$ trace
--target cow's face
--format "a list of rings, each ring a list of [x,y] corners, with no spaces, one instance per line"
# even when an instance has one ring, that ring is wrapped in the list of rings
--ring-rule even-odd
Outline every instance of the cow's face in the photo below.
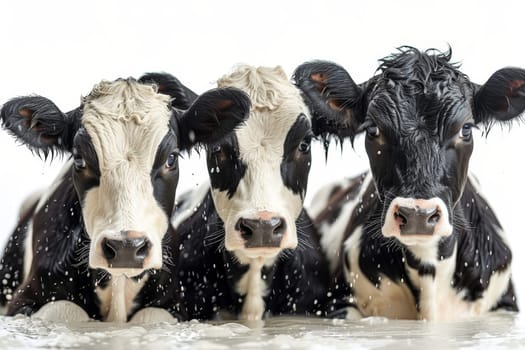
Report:
[[[496,72],[483,87],[475,85],[449,61],[451,55],[432,52],[423,53],[411,48],[405,48],[398,54],[383,59],[379,70],[379,74],[360,86],[355,85],[347,73],[341,67],[325,62],[308,63],[297,69],[296,78],[304,93],[306,99],[317,112],[319,132],[326,132],[352,137],[360,131],[366,132],[365,145],[377,190],[382,203],[381,230],[384,236],[394,237],[406,245],[432,244],[453,232],[454,209],[462,193],[467,177],[469,159],[473,149],[472,131],[478,123],[496,120],[508,120],[517,116],[525,109],[524,87],[525,83],[525,71],[518,69],[506,69]]]
[[[252,108],[248,119],[237,130],[222,141],[209,148],[207,155],[208,170],[211,181],[213,197],[217,211],[225,226],[225,248],[241,259],[262,258],[274,258],[283,249],[296,247],[298,242],[295,222],[301,211],[306,188],[311,159],[310,149],[311,133],[311,126],[307,110],[296,88],[290,83],[281,68],[250,67],[246,66],[219,80],[219,86],[234,86],[247,92],[252,101]]]
[[[49,101],[40,97],[40,106],[34,104],[34,97],[12,100],[2,109],[2,118],[7,126],[16,133],[17,126],[30,126],[22,137],[30,146],[42,152],[61,150],[72,152],[72,179],[82,208],[84,229],[90,238],[89,267],[105,269],[113,274],[137,275],[148,269],[160,268],[163,262],[162,241],[168,230],[179,176],[178,155],[180,151],[189,149],[196,143],[216,142],[242,120],[249,110],[249,101],[243,92],[231,89],[218,89],[205,93],[193,102],[186,113],[171,108],[169,96],[159,93],[154,86],[127,79],[99,83],[84,100],[80,108],[68,114],[63,114]],[[31,132],[39,132],[35,139],[26,140]],[[49,118],[50,113],[41,106],[54,110],[54,118]],[[50,130],[62,129],[58,134],[51,134]],[[48,148],[36,147],[43,141]]]
[[[169,126],[171,115],[168,96],[157,93],[149,86],[123,80],[115,82],[99,84],[84,101],[81,118],[81,127],[77,132],[73,142],[73,181],[81,202],[85,229],[91,239],[90,266],[98,268],[125,269],[160,268],[162,264],[161,241],[168,228],[169,217],[173,207],[175,191],[178,179],[178,138]]]

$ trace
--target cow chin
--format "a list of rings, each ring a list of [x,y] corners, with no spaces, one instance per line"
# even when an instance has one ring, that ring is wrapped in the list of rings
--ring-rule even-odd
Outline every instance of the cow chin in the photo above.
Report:
[[[383,225],[381,230],[384,237],[390,238],[391,237],[396,238],[398,241],[407,246],[416,246],[433,245],[441,239],[449,236],[452,234],[453,228],[448,222],[440,224],[440,227],[437,227],[435,232],[431,234],[419,234],[415,233],[411,234],[404,234],[400,232],[399,228],[393,225],[389,225],[390,223],[385,221],[385,224]]]

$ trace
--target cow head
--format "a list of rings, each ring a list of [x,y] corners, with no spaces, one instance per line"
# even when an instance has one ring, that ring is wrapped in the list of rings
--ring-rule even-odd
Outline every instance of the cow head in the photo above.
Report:
[[[113,274],[137,275],[148,269],[161,267],[163,262],[161,241],[167,232],[179,176],[178,159],[179,153],[196,145],[217,142],[245,118],[249,110],[249,100],[243,92],[232,88],[210,90],[198,97],[169,74],[148,74],[139,81],[131,78],[99,83],[82,102],[81,107],[64,114],[47,98],[36,96],[14,98],[5,104],[1,111],[1,118],[4,125],[16,138],[44,157],[57,153],[70,155],[72,179],[82,210],[82,222],[90,240],[89,267],[104,269]],[[159,81],[158,86],[141,81]],[[170,95],[159,93],[158,88]]]
[[[311,160],[310,143],[312,136],[309,114],[297,88],[289,82],[281,67],[274,68],[242,66],[229,75],[222,77],[218,82],[219,87],[235,87],[247,92],[252,102],[252,107],[247,121],[235,131],[221,141],[208,148],[207,161],[213,197],[217,211],[225,226],[225,248],[241,259],[264,258],[273,259],[283,249],[296,247],[298,243],[296,221],[301,212]]]
[[[343,68],[330,62],[316,62],[306,63],[297,68],[294,78],[314,114],[314,127],[317,133],[325,133],[353,139],[358,133],[365,132],[365,145],[378,194],[383,204],[381,230],[384,236],[393,236],[408,245],[429,244],[451,234],[455,207],[462,194],[467,178],[469,159],[473,149],[472,131],[479,123],[489,128],[495,121],[505,122],[517,117],[525,108],[525,69],[505,68],[494,73],[484,85],[480,86],[473,83],[450,62],[451,52],[443,53],[432,50],[421,52],[413,48],[404,47],[397,53],[382,60],[377,74],[365,83],[357,85]]]

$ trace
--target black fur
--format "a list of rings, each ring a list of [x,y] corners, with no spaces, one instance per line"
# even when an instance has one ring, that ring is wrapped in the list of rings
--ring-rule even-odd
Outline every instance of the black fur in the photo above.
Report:
[[[139,82],[156,84],[159,93],[168,95],[172,98],[171,103],[172,107],[184,110],[188,109],[191,105],[197,99],[198,95],[179,81],[176,77],[166,73],[147,73],[138,79]]]
[[[18,286],[22,281],[24,273],[24,243],[27,236],[28,227],[32,220],[32,216],[36,208],[37,203],[33,203],[25,212],[21,214],[15,229],[9,239],[4,250],[4,254],[0,261],[0,280],[6,283],[2,282],[2,288],[0,294],[0,305],[6,305],[7,301],[11,300],[14,292]]]
[[[222,191],[227,191],[229,198],[232,198],[236,191],[239,183],[244,176],[248,165],[240,158],[239,148],[237,136],[233,133],[222,139],[220,143],[209,147],[207,154],[207,164],[209,176],[212,188]]]
[[[308,178],[304,175],[309,173],[311,164],[311,157],[310,146],[313,135],[312,136],[310,121],[305,115],[300,115],[290,129],[285,140],[283,150],[283,159],[281,163],[281,176],[286,187],[292,190],[293,194],[299,194],[303,201],[306,194]]]
[[[87,260],[87,255],[89,247],[89,240],[82,229],[81,210],[73,184],[71,174],[67,174],[60,185],[51,195],[49,199],[33,217],[33,262],[29,274],[17,289],[8,305],[7,315],[22,313],[29,315],[33,313],[46,303],[56,300],[69,300],[80,306],[94,319],[100,319],[101,315],[98,309],[94,282],[98,274],[96,270],[88,269]],[[6,250],[4,254],[4,259],[11,259]],[[18,247],[23,252],[23,245]]]
[[[212,144],[218,142],[231,130],[246,119],[251,103],[247,95],[239,89],[229,87],[213,89],[201,95],[189,109],[184,114],[180,119],[179,128],[179,139],[180,149],[186,150],[195,144]]]

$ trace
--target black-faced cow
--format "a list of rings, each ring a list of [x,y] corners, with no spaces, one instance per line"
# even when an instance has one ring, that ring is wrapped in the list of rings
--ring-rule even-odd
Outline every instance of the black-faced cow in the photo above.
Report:
[[[178,275],[182,295],[180,305],[176,305],[177,311],[189,318],[210,319],[228,314],[241,319],[256,320],[270,314],[301,314],[322,315],[328,292],[328,268],[322,257],[321,249],[311,222],[303,209],[303,204],[311,158],[310,147],[312,136],[309,112],[301,97],[298,89],[289,82],[281,67],[272,68],[243,66],[218,81],[220,88],[235,87],[247,92],[253,104],[248,119],[232,133],[207,149],[207,162],[211,185],[206,185],[179,199],[179,207],[174,217],[174,226],[180,236]]]
[[[2,261],[1,274],[5,281],[1,297],[9,299],[8,314],[33,314],[39,310],[45,315],[68,317],[69,313],[86,314],[93,318],[111,321],[126,321],[137,309],[136,295],[148,281],[150,273],[161,268],[170,269],[170,252],[165,249],[165,239],[174,235],[170,222],[179,175],[178,154],[197,145],[217,142],[245,118],[249,110],[249,100],[244,92],[231,88],[211,90],[198,97],[172,76],[165,74],[149,74],[137,81],[131,78],[99,83],[83,101],[80,107],[68,113],[63,113],[47,98],[36,96],[15,98],[4,105],[1,111],[1,119],[7,130],[36,153],[47,156],[56,152],[72,156],[51,187],[36,200],[30,202],[8,244]],[[157,88],[171,95],[162,94],[149,81],[157,81]]]
[[[356,85],[343,67],[327,62],[305,63],[295,71],[295,80],[313,111],[318,132],[353,138],[357,133],[366,132],[365,143],[371,169],[369,174],[328,186],[318,193],[311,212],[322,233],[322,244],[337,278],[346,280],[351,292],[351,299],[361,316],[380,315],[394,318],[449,319],[480,314],[496,309],[518,310],[511,280],[511,251],[499,222],[480,192],[476,180],[468,174],[469,159],[473,149],[472,129],[479,124],[489,127],[495,122],[508,121],[519,116],[525,108],[525,70],[507,67],[494,73],[484,85],[474,84],[450,62],[450,54],[431,50],[423,52],[405,46],[399,53],[383,59],[376,75],[362,85]]]

